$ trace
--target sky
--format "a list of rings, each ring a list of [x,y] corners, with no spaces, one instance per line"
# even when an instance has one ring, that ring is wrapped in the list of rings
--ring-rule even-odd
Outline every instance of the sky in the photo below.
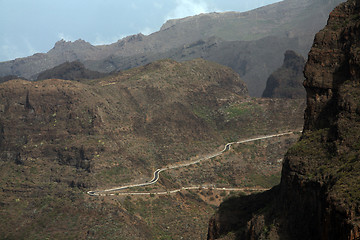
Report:
[[[110,44],[130,35],[140,33],[147,35],[157,31],[167,19],[181,18],[202,13],[232,11],[242,12],[280,1],[279,0],[157,0],[43,0],[0,0],[0,61],[6,61],[21,57],[25,57],[40,52],[44,53],[49,51],[58,40],[74,41],[78,39],[82,39],[94,45]]]

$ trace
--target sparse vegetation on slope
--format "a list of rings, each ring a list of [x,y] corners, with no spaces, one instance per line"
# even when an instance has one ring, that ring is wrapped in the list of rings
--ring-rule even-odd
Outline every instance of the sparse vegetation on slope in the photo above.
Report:
[[[306,79],[304,83],[307,93],[307,107],[305,113],[304,131],[299,141],[291,147],[285,156],[280,184],[269,191],[255,196],[239,198],[232,202],[228,201],[222,204],[210,223],[209,234],[209,239],[216,239],[230,232],[235,232],[234,238],[239,239],[328,239],[332,240],[345,239],[355,240],[360,238],[360,181],[359,172],[360,106],[359,102],[360,90],[359,77],[360,79],[359,44],[360,21],[358,17],[360,9],[360,0],[349,0],[345,3],[340,5],[330,14],[327,26],[317,34],[304,71]],[[244,205],[230,207],[234,203],[239,203]],[[254,204],[255,199],[260,200]]]
[[[0,171],[1,179],[0,202],[2,209],[0,216],[0,232],[5,233],[4,238],[20,238],[27,236],[32,240],[43,236],[51,238],[136,239],[176,238],[180,236],[195,239],[206,233],[206,221],[213,212],[213,208],[222,198],[219,192],[213,191],[204,197],[199,190],[161,197],[153,195],[146,198],[116,196],[95,198],[85,194],[90,190],[99,189],[151,179],[154,170],[169,164],[184,161],[194,156],[210,153],[232,138],[237,139],[300,127],[304,102],[248,98],[245,85],[237,74],[230,69],[201,59],[180,63],[170,60],[160,61],[99,79],[74,81],[53,79],[34,82],[14,80],[0,84]],[[145,187],[139,191],[167,190],[204,182],[203,174],[194,168],[183,172],[175,170],[163,175],[154,189]],[[265,159],[265,152],[271,152],[264,141],[259,154],[254,149],[244,154],[246,166],[251,170],[253,160],[268,167],[273,159]],[[236,114],[230,118],[225,110],[239,106],[253,106],[254,115],[247,115],[246,121]],[[230,153],[223,160],[229,175],[235,176],[230,166],[241,157],[240,153]],[[230,177],[220,177],[220,170],[208,174],[216,181],[231,187],[234,182]],[[256,176],[243,182],[248,186],[264,185],[263,179]],[[278,162],[275,167],[263,172],[265,177],[278,174],[280,166]],[[289,145],[285,142],[280,142],[282,151]],[[235,184],[242,184],[236,177]],[[193,178],[184,178],[185,173]],[[211,163],[206,168],[211,169]],[[247,178],[246,171],[243,176]]]

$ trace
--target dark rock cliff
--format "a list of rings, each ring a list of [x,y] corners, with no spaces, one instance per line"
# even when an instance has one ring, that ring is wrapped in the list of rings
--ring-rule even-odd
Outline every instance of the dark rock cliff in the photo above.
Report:
[[[20,79],[27,80],[24,78],[13,75],[6,75],[8,76],[0,77],[0,83],[8,81],[15,79]]]
[[[51,69],[47,70],[43,72],[38,75],[37,80],[54,79],[74,80],[85,79],[94,79],[98,78],[105,77],[107,74],[89,70],[85,68],[85,67],[81,62],[77,61],[72,61],[74,62],[66,62],[62,64]]]
[[[305,68],[305,75],[306,79],[304,83],[307,93],[307,108],[305,114],[304,132],[301,138],[288,152],[285,157],[280,185],[265,193],[226,201],[221,206],[210,222],[208,239],[337,239],[348,239],[353,240],[360,239],[360,81],[360,0],[350,0],[338,6],[330,15],[327,26],[317,34]],[[231,203],[242,203],[241,207]]]
[[[304,79],[303,72],[305,64],[305,59],[293,51],[289,50],[285,52],[284,62],[282,66],[273,73],[270,76],[267,81],[266,87],[261,97],[272,98],[306,98],[306,93],[303,84]]]

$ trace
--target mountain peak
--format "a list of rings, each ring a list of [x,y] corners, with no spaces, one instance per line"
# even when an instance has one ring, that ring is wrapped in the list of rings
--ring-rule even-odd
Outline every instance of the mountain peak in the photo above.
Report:
[[[241,13],[232,11],[228,11],[226,12],[217,12],[205,13],[201,13],[197,15],[180,18],[174,19],[170,19],[168,20],[161,26],[160,31],[163,31],[172,27],[178,24],[179,24],[199,19],[204,18],[209,19],[213,19],[224,16],[233,15],[238,15]]]
[[[90,43],[85,41],[81,39],[79,39],[73,42],[71,41],[67,41],[63,39],[60,40],[55,43],[53,50],[54,49],[63,49],[64,47],[68,47],[72,46],[76,47],[91,46],[93,46]]]

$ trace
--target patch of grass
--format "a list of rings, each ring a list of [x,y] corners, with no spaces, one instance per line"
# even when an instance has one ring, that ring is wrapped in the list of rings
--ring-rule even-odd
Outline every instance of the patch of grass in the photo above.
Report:
[[[250,185],[256,186],[260,186],[266,188],[270,188],[280,183],[280,177],[281,179],[280,173],[276,175],[272,175],[268,176],[256,173],[254,173],[249,175],[249,179]]]
[[[303,135],[303,138],[292,146],[289,150],[289,154],[291,155],[298,156],[306,156],[310,157],[311,156],[315,157],[319,159],[322,159],[331,157],[328,150],[332,147],[332,143],[326,142],[327,136],[329,129],[325,128],[327,129],[323,129],[309,132]]]
[[[212,124],[214,121],[212,114],[212,111],[209,107],[205,106],[194,106],[192,110],[194,114],[198,117],[202,119],[206,122],[210,124]]]
[[[232,105],[226,108],[225,111],[227,113],[227,117],[231,119],[234,118],[248,116],[256,112],[261,111],[261,107],[259,107],[256,103],[252,102],[246,102],[240,104]]]
[[[106,181],[114,183],[122,183],[131,181],[131,177],[130,174],[129,169],[122,166],[114,166],[114,167],[106,169],[105,169],[99,174],[99,178],[103,179]]]
[[[341,162],[343,162],[342,166],[338,169],[336,173],[337,179],[334,189],[336,190],[337,194],[342,195],[342,199],[346,199],[350,203],[360,203],[360,176],[357,169],[360,169],[360,164],[359,160],[360,158],[360,154],[351,152],[341,157]]]
[[[124,208],[125,208],[129,213],[134,214],[134,213],[136,209],[136,205],[130,200],[126,198],[123,203]]]

